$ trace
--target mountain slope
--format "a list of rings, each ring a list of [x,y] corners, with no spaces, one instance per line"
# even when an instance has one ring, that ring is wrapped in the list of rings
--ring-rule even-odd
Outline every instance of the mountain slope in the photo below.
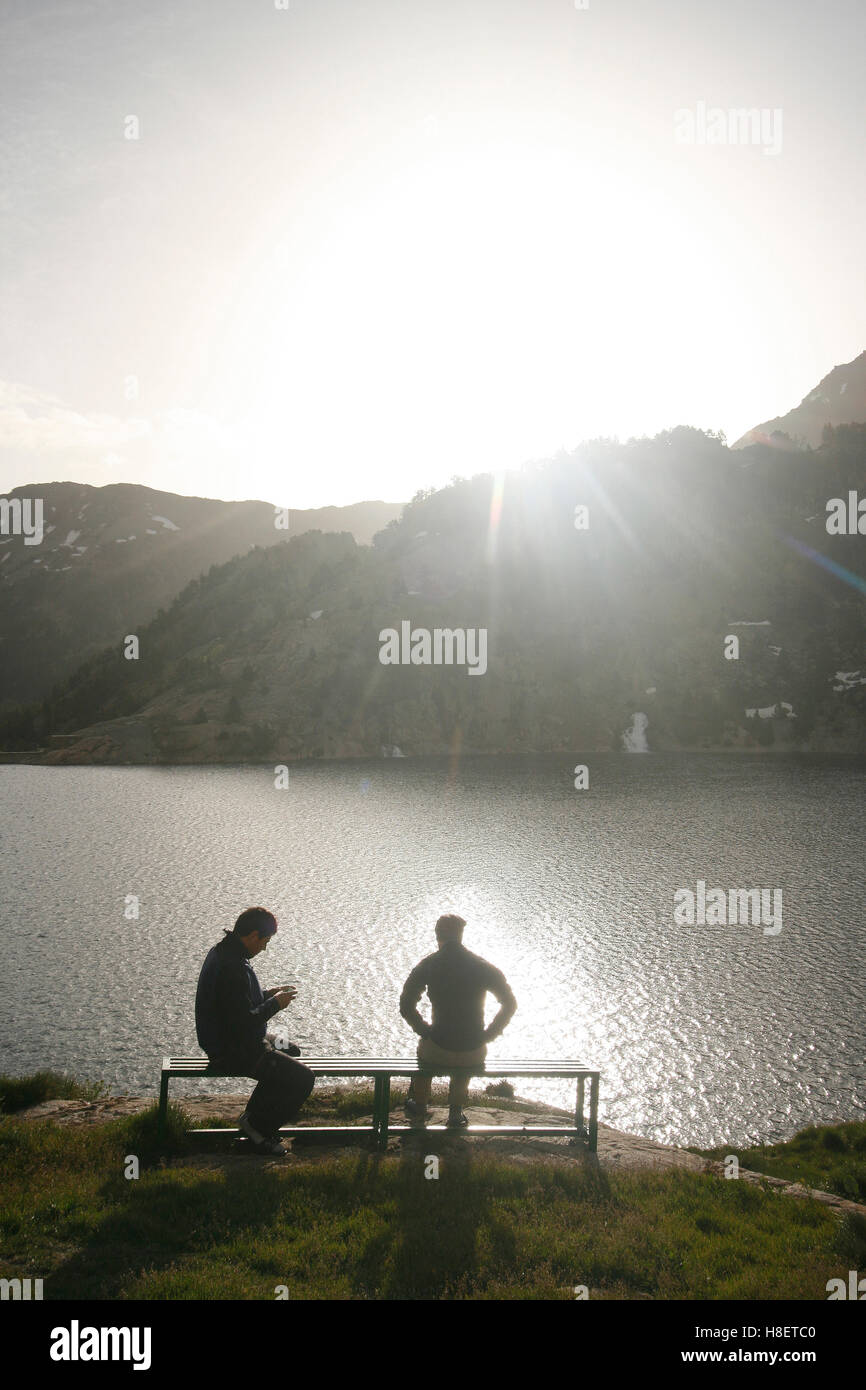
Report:
[[[312,532],[238,558],[187,586],[169,611],[141,630],[139,660],[125,660],[119,643],[82,667],[30,727],[31,737],[56,744],[49,760],[201,762],[376,755],[397,747],[405,754],[617,749],[636,712],[646,714],[649,747],[798,747],[866,751],[866,668],[862,537],[827,533],[827,500],[866,487],[866,426],[838,430],[831,443],[811,454],[756,447],[746,456],[695,430],[679,429],[625,445],[596,444],[506,477],[500,508],[491,477],[483,475],[419,497],[365,549],[348,536]],[[487,631],[487,670],[471,676],[467,665],[383,664],[381,633],[408,620],[413,630],[467,629]],[[575,507],[588,505],[589,529],[577,529]],[[724,657],[731,636],[740,643],[737,660]]]
[[[402,504],[370,502],[289,513],[289,531],[276,529],[274,507],[259,501],[231,502],[166,493],[130,483],[99,487],[67,482],[16,487],[9,498],[42,498],[45,534],[40,545],[27,545],[22,535],[0,536],[0,708],[40,698],[79,665],[84,657],[136,630],[172,601],[188,581],[254,546],[270,546],[309,529],[349,531],[363,544],[400,512]]]
[[[762,423],[746,433],[731,447],[740,448],[756,443],[789,447],[804,444],[815,449],[821,444],[824,428],[866,421],[866,350],[851,362],[835,367],[797,406],[785,415]]]

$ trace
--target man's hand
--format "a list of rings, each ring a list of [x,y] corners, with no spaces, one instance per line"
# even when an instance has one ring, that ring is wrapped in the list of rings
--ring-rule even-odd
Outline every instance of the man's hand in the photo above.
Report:
[[[281,987],[273,992],[272,997],[276,999],[278,1003],[278,1011],[287,1007],[293,1000],[296,997],[297,991],[294,987]]]

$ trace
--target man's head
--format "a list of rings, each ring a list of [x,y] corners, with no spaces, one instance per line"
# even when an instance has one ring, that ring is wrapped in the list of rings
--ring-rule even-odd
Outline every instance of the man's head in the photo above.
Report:
[[[442,916],[437,920],[435,930],[437,942],[440,947],[444,944],[452,941],[461,942],[465,925],[465,919],[455,914],[447,914]]]
[[[240,939],[248,956],[251,957],[266,949],[270,938],[277,932],[277,919],[271,912],[261,907],[251,907],[241,913],[234,925],[233,931]]]

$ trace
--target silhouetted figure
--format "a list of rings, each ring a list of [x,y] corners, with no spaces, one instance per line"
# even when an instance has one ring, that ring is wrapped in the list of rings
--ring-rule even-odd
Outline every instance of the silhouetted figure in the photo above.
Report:
[[[400,1000],[400,1013],[418,1035],[417,1060],[444,1075],[450,1066],[473,1066],[484,1061],[488,1044],[506,1028],[518,1005],[503,973],[484,959],[470,952],[461,944],[465,920],[454,914],[440,916],[435,927],[438,950],[421,961],[411,972],[404,985]],[[432,1077],[417,1076],[411,1079],[406,1107],[408,1113],[423,1120],[429,1117],[428,1106]],[[449,1128],[468,1124],[462,1109],[468,1093],[469,1077],[451,1077],[449,1092]],[[489,990],[502,1005],[489,1027],[484,1026],[485,995]],[[426,1023],[416,1006],[426,988],[432,1007],[432,1023]]]
[[[297,991],[289,986],[263,991],[249,960],[266,949],[277,928],[277,918],[263,907],[245,909],[229,932],[208,953],[199,976],[195,1005],[196,1027],[199,1044],[213,1065],[226,1072],[247,1075],[259,1081],[238,1124],[257,1152],[277,1155],[287,1153],[278,1133],[281,1126],[294,1121],[300,1108],[313,1089],[314,1073],[295,1060],[301,1050],[291,1043],[287,1050],[278,1049],[266,1032],[267,1021],[291,1002]]]

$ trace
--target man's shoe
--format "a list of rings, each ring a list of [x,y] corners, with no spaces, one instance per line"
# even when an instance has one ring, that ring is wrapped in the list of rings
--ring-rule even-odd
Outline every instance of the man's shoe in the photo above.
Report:
[[[253,1150],[258,1155],[277,1157],[285,1157],[289,1155],[290,1151],[287,1147],[284,1142],[277,1138],[272,1139],[266,1139],[259,1143],[253,1144]]]
[[[245,1111],[239,1119],[238,1127],[242,1135],[247,1138],[252,1149],[257,1154],[272,1156],[286,1156],[290,1151],[278,1135],[265,1136],[251,1124]]]
[[[266,1140],[266,1136],[250,1124],[246,1110],[238,1119],[238,1128],[241,1134],[249,1140],[254,1145],[264,1142]]]
[[[419,1119],[426,1120],[432,1117],[432,1110],[426,1107],[424,1108],[423,1112],[415,1100],[407,1097],[405,1104],[405,1110],[408,1116]]]
[[[407,1099],[406,1104],[406,1112],[413,1125],[425,1125],[428,1119],[432,1119],[432,1111],[425,1106],[422,1110],[418,1102],[411,1099]]]
[[[468,1125],[468,1118],[462,1110],[450,1109],[446,1127],[451,1128],[461,1128]]]

